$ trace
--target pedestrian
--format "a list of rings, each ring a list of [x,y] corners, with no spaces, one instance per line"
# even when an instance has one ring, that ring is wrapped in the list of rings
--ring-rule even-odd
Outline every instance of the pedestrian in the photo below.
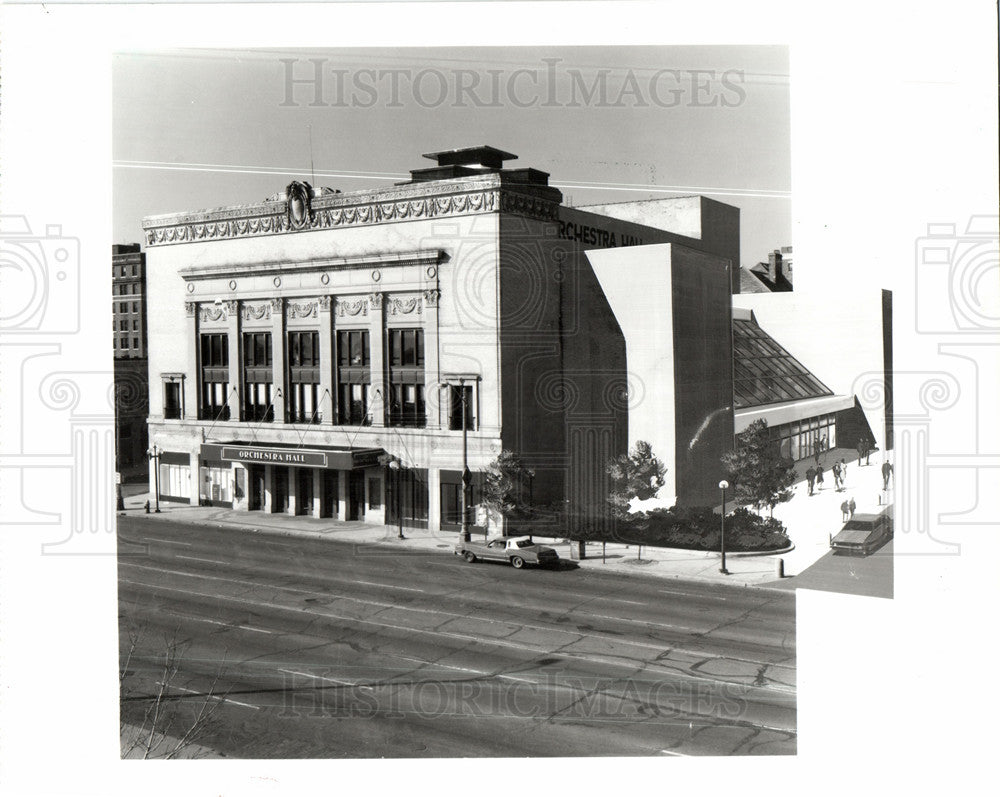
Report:
[[[892,466],[887,460],[884,461],[881,469],[883,478],[883,489],[887,491],[890,477],[892,474]]]
[[[865,462],[866,466],[870,464],[870,454],[877,450],[873,441],[870,440],[866,442],[865,449]]]
[[[854,501],[853,496],[850,500],[848,505],[850,517],[853,518],[855,512],[856,506],[855,499]]]
[[[814,460],[817,466],[819,465],[820,461],[820,452],[819,441],[816,441],[814,448]]]
[[[814,487],[816,476],[816,472],[814,468],[810,466],[807,470],[805,475],[807,480],[808,488],[808,494],[811,496],[814,492]]]
[[[835,487],[835,491],[839,492],[841,488],[840,473],[840,466],[838,462],[835,462],[832,467],[832,471],[834,478]]]
[[[816,489],[821,490],[824,483],[824,471],[822,465],[817,465],[816,470]]]
[[[860,468],[864,454],[865,443],[863,438],[859,438],[856,447],[858,454],[858,465]]]
[[[846,522],[849,518],[850,513],[849,504],[847,500],[841,503],[842,518],[842,522]]]
[[[840,459],[840,467],[841,483],[842,487],[846,487],[846,481],[847,467],[846,462],[844,458]]]

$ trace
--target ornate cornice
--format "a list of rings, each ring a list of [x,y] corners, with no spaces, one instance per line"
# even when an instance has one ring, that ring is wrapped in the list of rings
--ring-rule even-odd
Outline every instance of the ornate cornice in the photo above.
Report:
[[[411,185],[390,189],[321,195],[304,202],[301,192],[292,191],[291,202],[284,200],[189,213],[147,217],[143,221],[147,246],[152,246],[278,234],[502,211],[552,221],[558,220],[559,203],[554,199],[535,195],[529,187],[504,185],[500,175],[494,175]]]

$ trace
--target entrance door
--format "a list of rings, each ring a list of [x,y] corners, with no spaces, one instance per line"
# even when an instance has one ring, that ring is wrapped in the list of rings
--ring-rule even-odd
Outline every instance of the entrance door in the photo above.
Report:
[[[364,471],[360,470],[350,471],[349,482],[348,510],[347,517],[348,520],[360,520],[363,509],[365,493],[364,475]]]
[[[265,475],[263,466],[251,465],[248,469],[248,510],[262,510],[264,505],[265,485]]]
[[[338,499],[338,475],[336,470],[324,470],[322,473],[321,488],[321,517],[335,517],[337,513]]]
[[[272,501],[273,512],[278,513],[287,512],[288,506],[288,473],[287,468],[274,465],[272,479],[272,490],[273,494]]]
[[[297,474],[296,513],[300,515],[311,515],[312,511],[313,489],[312,491],[313,471],[308,468],[296,468]]]

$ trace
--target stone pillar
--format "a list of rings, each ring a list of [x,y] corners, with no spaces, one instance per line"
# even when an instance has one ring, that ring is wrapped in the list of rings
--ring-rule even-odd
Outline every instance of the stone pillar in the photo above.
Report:
[[[286,388],[285,369],[285,351],[284,347],[285,329],[284,300],[280,298],[273,298],[271,302],[272,338],[272,399],[275,423],[282,425],[285,421],[285,394]]]
[[[273,466],[269,465],[264,465],[264,497],[262,511],[269,514],[275,512],[273,490],[274,481],[273,472]]]
[[[186,369],[188,377],[184,380],[182,385],[183,395],[182,399],[183,417],[192,418],[197,418],[199,405],[200,378],[198,356],[198,323],[197,302],[185,302],[186,320],[185,333],[186,341]]]
[[[328,295],[318,297],[320,329],[319,333],[320,347],[320,360],[319,407],[321,415],[321,423],[325,425],[332,425],[336,422],[335,411],[336,411],[334,373],[334,341],[333,328],[332,297]]]
[[[438,311],[440,291],[436,289],[423,291],[425,402],[427,409],[426,429],[441,429],[442,415],[442,402],[445,398],[440,389],[439,346]]]
[[[242,392],[243,388],[241,327],[238,301],[228,301],[226,305],[229,372],[229,388],[227,400],[230,411],[230,419],[236,421],[242,420]]]
[[[428,468],[428,529],[432,532],[438,532],[442,529],[440,527],[441,511],[440,500],[441,488],[440,471],[435,468]],[[425,363],[427,362],[425,350]]]
[[[189,500],[192,506],[199,506],[202,492],[202,479],[200,461],[200,449],[189,454],[190,486]],[[163,486],[161,483],[161,493]]]
[[[291,467],[286,469],[287,473],[287,513],[293,516],[297,514],[299,510],[299,500],[298,491],[299,469]]]
[[[322,469],[315,467],[312,471],[312,505],[310,515],[315,518],[321,518],[322,498],[321,492],[322,488]]]
[[[338,471],[338,478],[337,483],[338,495],[337,518],[340,521],[346,521],[348,510],[348,484],[350,475],[350,471],[343,471]]]
[[[385,426],[388,401],[385,374],[385,331],[383,293],[374,293],[369,296],[370,363],[371,383],[368,407],[373,427]]]

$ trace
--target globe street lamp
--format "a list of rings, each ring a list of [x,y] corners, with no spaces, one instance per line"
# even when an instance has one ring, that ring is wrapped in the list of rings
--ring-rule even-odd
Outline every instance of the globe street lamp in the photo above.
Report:
[[[722,494],[721,536],[721,562],[720,573],[728,575],[729,573],[726,567],[725,530],[726,498],[726,491],[730,486],[729,481],[723,480],[718,483]]]

